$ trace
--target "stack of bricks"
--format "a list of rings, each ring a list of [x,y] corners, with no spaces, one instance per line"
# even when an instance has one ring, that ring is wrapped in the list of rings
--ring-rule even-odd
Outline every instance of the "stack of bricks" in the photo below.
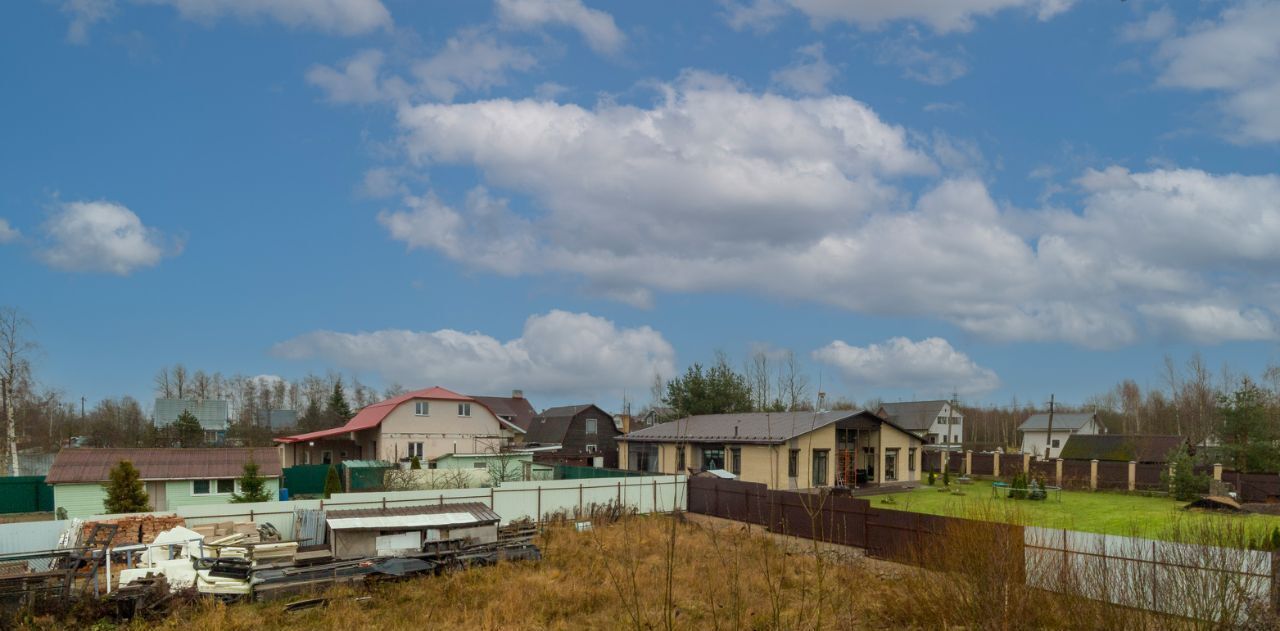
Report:
[[[81,541],[86,543],[95,523],[112,524],[118,524],[118,529],[115,536],[112,540],[111,546],[127,545],[137,543],[151,543],[158,534],[179,526],[185,526],[185,519],[174,515],[137,515],[108,520],[103,520],[95,522],[87,522],[83,524]]]

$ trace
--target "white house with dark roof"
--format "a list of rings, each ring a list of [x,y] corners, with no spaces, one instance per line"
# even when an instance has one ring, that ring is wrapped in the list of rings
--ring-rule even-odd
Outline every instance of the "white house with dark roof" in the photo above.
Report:
[[[1055,413],[1051,415],[1047,413],[1039,413],[1029,416],[1017,429],[1022,435],[1022,452],[1044,457],[1048,447],[1048,458],[1057,458],[1069,437],[1073,435],[1093,435],[1106,433],[1105,427],[1098,421],[1095,413]]]
[[[877,414],[918,435],[922,438],[926,448],[933,447],[943,449],[960,449],[963,438],[963,414],[950,401],[942,400],[884,403],[879,407]]]

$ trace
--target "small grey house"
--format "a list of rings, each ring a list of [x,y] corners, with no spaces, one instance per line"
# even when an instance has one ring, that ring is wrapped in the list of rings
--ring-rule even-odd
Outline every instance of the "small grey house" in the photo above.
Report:
[[[153,422],[156,427],[165,427],[176,421],[183,411],[188,411],[195,416],[204,430],[206,443],[213,444],[221,444],[225,439],[230,417],[230,402],[226,400],[202,399],[177,399],[157,398],[154,405]]]
[[[1090,435],[1105,434],[1106,430],[1097,419],[1096,413],[1053,413],[1051,422],[1049,412],[1030,415],[1017,429],[1022,435],[1022,452],[1044,457],[1048,446],[1048,458],[1058,458],[1065,443],[1072,435]],[[1050,434],[1050,424],[1052,424],[1052,431]]]
[[[922,438],[925,448],[960,449],[963,435],[963,415],[950,401],[942,400],[884,403],[879,407],[877,414],[903,428],[913,432]]]
[[[595,458],[601,458],[604,467],[614,468],[618,466],[618,451],[616,439],[621,433],[617,427],[612,416],[593,403],[549,408],[533,418],[526,431],[523,442],[527,446],[561,445],[560,450],[541,452],[537,456],[539,460],[589,466],[595,465]]]

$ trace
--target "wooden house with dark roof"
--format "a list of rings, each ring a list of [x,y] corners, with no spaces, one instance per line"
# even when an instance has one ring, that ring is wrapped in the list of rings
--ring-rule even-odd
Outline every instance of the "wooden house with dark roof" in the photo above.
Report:
[[[586,466],[593,466],[597,458],[601,458],[604,467],[615,468],[618,464],[618,449],[616,440],[621,433],[610,414],[594,404],[580,404],[548,408],[533,418],[524,434],[524,444],[530,447],[560,445],[558,450],[540,451],[535,453],[535,460]]]

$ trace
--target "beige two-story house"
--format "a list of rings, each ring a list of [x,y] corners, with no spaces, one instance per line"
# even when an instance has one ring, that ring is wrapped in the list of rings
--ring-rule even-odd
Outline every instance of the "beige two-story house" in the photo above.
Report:
[[[416,456],[424,464],[440,456],[459,453],[476,454],[496,452],[509,445],[515,436],[525,432],[518,425],[498,414],[481,399],[457,393],[438,386],[401,395],[363,408],[342,427],[274,439],[280,446],[283,463],[286,467],[303,464],[336,464],[345,460],[382,460],[394,462],[408,461]]]

